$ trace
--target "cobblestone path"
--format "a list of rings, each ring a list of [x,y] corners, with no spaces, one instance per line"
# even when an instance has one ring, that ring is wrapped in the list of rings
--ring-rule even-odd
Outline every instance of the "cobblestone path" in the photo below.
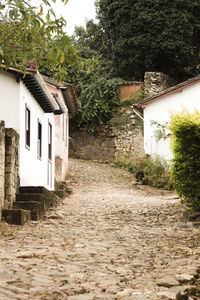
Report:
[[[200,252],[199,229],[186,220],[184,210],[174,195],[168,192],[163,192],[147,188],[143,190],[132,186],[133,178],[127,172],[106,165],[78,160],[70,160],[71,182],[74,190],[73,194],[50,212],[43,221],[32,223],[23,227],[11,226],[1,223],[0,228],[0,300],[13,299],[23,300],[52,299],[86,300],[111,299],[138,300],[175,299],[177,292],[183,289],[191,279],[200,263],[199,256]]]

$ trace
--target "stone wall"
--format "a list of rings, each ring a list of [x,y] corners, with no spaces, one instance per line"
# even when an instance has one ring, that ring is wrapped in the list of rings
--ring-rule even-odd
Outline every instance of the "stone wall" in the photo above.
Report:
[[[71,139],[70,138],[69,154],[71,157],[82,158],[82,159],[95,160],[102,162],[110,162],[114,160],[115,151],[114,148],[115,148],[114,141],[114,137],[110,135],[107,131],[104,134],[104,130],[101,131],[95,134],[91,134],[84,131],[76,131],[71,133],[70,135]]]
[[[58,157],[60,156],[55,156],[55,177],[56,181],[62,181],[62,171],[63,173],[62,166],[63,162],[62,158]]]
[[[19,187],[19,159],[18,155],[19,151],[19,137],[15,130],[11,129],[6,129],[4,121],[0,121],[0,220],[1,218],[1,213],[2,209],[11,209],[16,198],[16,194]]]
[[[123,107],[119,110],[118,110],[108,124],[100,129],[98,133],[94,134],[90,134],[84,131],[79,131],[71,132],[70,148],[69,155],[73,157],[104,162],[113,162],[117,155],[129,154],[136,157],[144,155],[142,124],[143,122],[136,116],[134,114],[131,107],[127,108]]]
[[[163,73],[159,72],[146,72],[144,78],[144,91],[150,96],[152,96],[176,84],[171,78]]]
[[[78,131],[70,133],[71,138],[69,155],[75,157],[106,162],[112,162],[117,155],[126,154],[130,155],[134,157],[144,156],[143,122],[143,120],[133,111],[133,107],[122,107],[115,113],[113,117],[106,126],[101,128],[97,134],[90,134],[84,131]],[[154,95],[176,84],[176,82],[162,72],[146,72],[144,78],[144,83],[140,82],[133,82],[120,86],[120,99],[127,98],[140,91],[143,91],[150,96]]]
[[[4,205],[4,195],[5,177],[5,125],[4,121],[0,121],[0,220],[1,218],[1,211]]]
[[[12,208],[16,198],[16,194],[19,187],[19,136],[14,129],[9,128],[5,130],[5,150],[6,148],[5,155],[5,203],[4,208],[6,209],[10,209]]]
[[[134,157],[142,156],[144,155],[143,132],[143,121],[133,112],[132,107],[122,107],[113,117],[110,121],[109,124],[112,133],[114,137],[115,151],[115,155],[128,154]]]

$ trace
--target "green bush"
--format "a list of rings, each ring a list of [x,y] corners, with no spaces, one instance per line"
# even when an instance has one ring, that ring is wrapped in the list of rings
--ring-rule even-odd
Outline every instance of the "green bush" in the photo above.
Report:
[[[142,184],[169,190],[170,189],[172,189],[172,184],[170,178],[169,170],[169,166],[167,162],[163,160],[158,156],[153,157],[149,156],[145,156],[141,158],[134,159],[126,155],[120,156],[120,155],[116,157],[115,161],[115,165],[121,168],[123,168],[129,171],[135,175],[136,179],[138,182],[142,182]]]
[[[177,192],[182,199],[182,201],[195,210],[200,210],[200,112],[191,113],[184,111],[181,113],[172,115],[169,129],[171,130],[171,146],[173,153],[173,162],[171,175],[173,184]]]

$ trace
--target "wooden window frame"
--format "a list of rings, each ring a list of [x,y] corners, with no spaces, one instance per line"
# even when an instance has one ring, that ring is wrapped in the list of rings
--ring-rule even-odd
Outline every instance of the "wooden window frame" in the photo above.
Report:
[[[42,157],[42,124],[38,118],[37,129],[37,155],[38,159],[40,159],[41,161]]]
[[[31,111],[28,105],[26,103],[25,108],[25,147],[29,150],[30,150],[31,144]]]
[[[66,143],[65,143],[67,148],[68,144],[68,118],[65,119],[66,127],[66,131],[65,135],[66,139]]]
[[[63,112],[62,117],[62,136],[64,142],[65,140],[65,115]]]
[[[52,162],[52,125],[48,120],[48,161]]]

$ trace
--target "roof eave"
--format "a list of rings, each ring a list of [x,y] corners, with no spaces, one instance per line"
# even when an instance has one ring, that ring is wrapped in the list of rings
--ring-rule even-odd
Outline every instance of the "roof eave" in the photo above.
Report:
[[[192,78],[175,86],[169,88],[153,96],[149,97],[146,98],[142,100],[135,104],[135,106],[139,108],[144,109],[148,104],[158,100],[169,95],[176,93],[181,93],[183,89],[194,84],[198,82],[200,82],[200,75]]]
[[[36,72],[35,77],[38,81],[45,93],[49,99],[51,103],[55,110],[59,110],[59,107],[54,98],[49,91],[45,83],[45,82],[42,77],[40,73],[37,70],[37,74]]]
[[[25,75],[23,71],[15,67],[10,67],[6,70],[5,65],[0,65],[0,67],[7,71],[12,73],[19,74],[19,76],[29,90],[32,95],[41,107],[45,113],[50,113],[60,108],[56,102],[53,97],[48,90],[46,85],[42,77],[39,72],[39,71],[32,69],[27,69]]]

